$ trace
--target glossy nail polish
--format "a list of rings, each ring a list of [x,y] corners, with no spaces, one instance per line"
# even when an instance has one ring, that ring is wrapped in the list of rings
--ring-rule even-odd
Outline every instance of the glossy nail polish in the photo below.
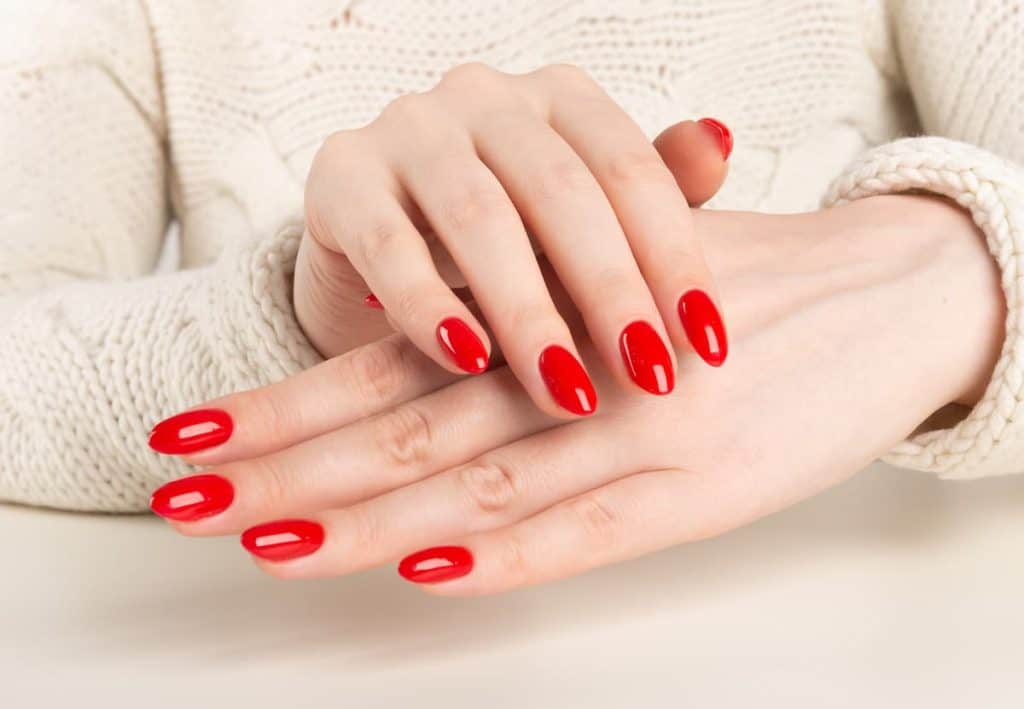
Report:
[[[538,365],[542,378],[553,398],[561,407],[575,414],[583,416],[591,414],[596,410],[597,404],[596,392],[590,379],[582,365],[569,351],[560,346],[554,345],[548,347],[541,353]]]
[[[296,519],[286,519],[255,526],[244,531],[241,536],[241,543],[246,550],[259,558],[271,561],[285,561],[309,555],[319,549],[324,540],[324,531],[321,525],[313,521]]]
[[[702,118],[698,121],[715,139],[719,144],[724,160],[728,160],[733,149],[733,137],[730,130],[724,123],[713,118]]]
[[[219,514],[228,508],[234,499],[233,485],[226,479],[217,475],[201,474],[174,480],[158,488],[151,496],[150,507],[154,513],[164,518],[177,521],[189,522]]]
[[[674,389],[674,371],[669,352],[661,337],[649,323],[642,321],[636,321],[627,326],[622,332],[619,340],[620,352],[631,378],[642,388],[652,394],[665,395]]]
[[[719,311],[707,293],[699,289],[693,289],[683,294],[678,303],[678,313],[687,336],[694,349],[709,365],[720,366],[725,360],[728,353],[727,337]]]
[[[373,293],[369,293],[364,299],[363,303],[366,307],[378,309],[384,309],[384,307],[380,300]]]
[[[151,431],[149,445],[152,449],[162,454],[175,455],[187,454],[207,449],[222,444],[229,439],[233,431],[233,421],[227,412],[217,409],[199,409],[178,414],[158,423]]]
[[[486,371],[489,361],[488,353],[483,343],[467,323],[458,318],[453,317],[443,320],[438,326],[436,332],[437,340],[444,351],[458,367],[469,373],[478,374]]]
[[[473,570],[473,556],[467,548],[459,546],[442,546],[422,550],[414,553],[401,560],[398,569],[400,575],[411,582],[426,584],[438,583],[455,579],[466,575]]]

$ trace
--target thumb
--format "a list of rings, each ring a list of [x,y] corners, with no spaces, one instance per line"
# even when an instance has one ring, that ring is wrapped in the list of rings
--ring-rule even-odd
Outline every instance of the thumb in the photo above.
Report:
[[[732,150],[733,142],[731,131],[722,123],[714,119],[703,118],[698,121],[684,121],[668,127],[654,140],[654,145],[674,176],[690,206],[697,207],[713,197],[724,182],[728,168],[727,160]]]

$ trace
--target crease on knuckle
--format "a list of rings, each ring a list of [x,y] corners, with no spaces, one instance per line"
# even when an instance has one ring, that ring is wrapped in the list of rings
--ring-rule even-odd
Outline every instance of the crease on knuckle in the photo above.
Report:
[[[381,548],[382,532],[379,516],[369,511],[365,505],[359,505],[350,508],[346,513],[347,518],[344,522],[346,541],[349,548],[360,550],[376,550]]]
[[[275,510],[281,507],[288,497],[294,496],[294,487],[296,482],[286,471],[286,467],[276,463],[271,459],[256,459],[245,463],[246,469],[238,478],[245,480],[246,486],[251,488],[257,501],[257,505],[268,510]]]
[[[429,459],[433,446],[433,431],[429,419],[417,406],[405,405],[376,418],[374,424],[377,442],[391,463],[400,466],[419,465]]]
[[[386,222],[378,222],[357,233],[354,240],[357,245],[359,255],[363,264],[370,269],[381,267],[385,268],[389,265],[388,260],[396,253],[396,248],[400,242],[402,234],[399,226]]]
[[[498,216],[501,210],[501,199],[496,191],[485,185],[470,185],[457,192],[438,208],[438,230],[456,235],[470,232]]]
[[[255,403],[254,409],[259,410],[260,428],[267,432],[267,438],[280,438],[281,434],[305,429],[301,407],[290,406],[279,396],[274,395],[271,390],[259,392],[254,401],[249,402],[249,406]]]
[[[648,150],[626,150],[616,151],[605,163],[604,172],[611,181],[618,183],[666,183],[671,176],[659,154],[652,149]]]
[[[502,541],[497,556],[499,570],[503,577],[502,586],[515,586],[529,583],[532,577],[527,551],[527,544],[517,532],[509,532]]]
[[[620,515],[596,493],[591,493],[578,498],[567,503],[568,509],[590,544],[600,547],[612,544],[619,540],[622,523]]]
[[[546,201],[561,201],[592,186],[593,177],[583,164],[575,159],[566,158],[552,162],[537,171],[528,184],[528,188],[535,199]]]
[[[350,387],[363,406],[363,413],[370,413],[391,402],[401,390],[407,375],[402,348],[392,340],[382,340],[352,351],[336,359],[340,372],[341,379]]]
[[[459,472],[459,482],[472,506],[476,516],[488,517],[503,516],[513,507],[514,503],[519,497],[521,482],[519,476],[512,467],[503,461],[489,460],[464,466]]]

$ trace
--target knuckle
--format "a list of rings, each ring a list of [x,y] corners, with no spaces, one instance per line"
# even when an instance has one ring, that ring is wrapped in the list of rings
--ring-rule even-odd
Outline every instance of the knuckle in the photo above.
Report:
[[[432,427],[428,418],[417,406],[405,405],[375,418],[374,426],[378,445],[392,463],[402,466],[414,465],[425,462],[431,455],[433,438]]]
[[[268,432],[268,436],[276,437],[296,431],[301,431],[305,429],[301,408],[287,405],[280,396],[275,396],[272,388],[254,394],[253,398],[245,405],[258,412],[260,429]]]
[[[548,79],[557,83],[578,86],[585,86],[594,82],[587,72],[577,65],[568,63],[554,63],[541,68],[538,72]]]
[[[590,544],[595,545],[608,545],[619,539],[622,524],[621,519],[617,512],[596,494],[589,494],[568,502],[568,510]]]
[[[526,549],[527,545],[517,533],[509,533],[504,537],[496,554],[498,562],[498,567],[501,571],[505,585],[517,585],[529,582],[531,575]]]
[[[468,465],[459,470],[458,480],[474,510],[478,515],[491,516],[498,515],[510,509],[519,496],[520,480],[514,469],[505,462],[491,460]]]
[[[619,183],[634,182],[639,181],[644,182],[665,181],[669,174],[666,166],[658,153],[652,150],[628,150],[616,151],[607,161],[604,172],[610,180]]]
[[[406,93],[395,98],[386,105],[372,125],[395,123],[403,125],[417,124],[429,121],[435,116],[434,111],[431,105],[431,101],[426,94],[418,93]]]
[[[402,290],[392,295],[395,304],[388,310],[391,317],[398,322],[414,327],[425,322],[430,322],[439,311],[448,304],[451,294],[446,288],[436,288],[431,284],[403,288]]]
[[[350,508],[346,513],[345,523],[347,542],[350,549],[365,550],[376,550],[381,548],[382,537],[381,518],[370,511],[366,505],[358,505]]]
[[[402,389],[407,374],[405,366],[403,349],[394,341],[385,339],[352,351],[336,359],[341,380],[352,390],[364,406],[364,411],[370,412],[391,402]]]
[[[355,237],[355,241],[361,261],[370,269],[381,265],[387,266],[385,262],[394,255],[401,238],[401,229],[395,225],[385,222],[380,222],[359,232]]]
[[[477,89],[492,84],[501,73],[484,62],[469,62],[454,67],[445,72],[438,84],[442,86],[461,89]]]
[[[316,159],[318,161],[322,159],[332,159],[336,157],[345,156],[359,145],[362,139],[362,135],[359,130],[344,129],[335,131],[326,137],[320,147],[317,154]]]
[[[277,509],[285,502],[295,482],[287,473],[285,467],[277,464],[271,459],[257,459],[245,463],[247,469],[238,478],[246,480],[246,486],[250,488],[258,506],[268,509]]]
[[[568,158],[552,162],[539,170],[528,184],[533,197],[543,201],[560,201],[565,199],[568,195],[572,195],[592,186],[594,178],[580,160]]]
[[[497,217],[501,210],[501,198],[495,189],[481,185],[466,186],[440,205],[438,212],[438,227],[439,231],[455,234],[470,232]]]

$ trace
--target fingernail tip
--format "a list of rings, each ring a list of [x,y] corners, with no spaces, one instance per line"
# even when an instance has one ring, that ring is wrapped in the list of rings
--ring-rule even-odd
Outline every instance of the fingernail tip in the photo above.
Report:
[[[715,131],[724,160],[728,160],[733,149],[733,140],[731,132],[725,124],[718,120],[710,117],[704,117],[697,122]]]

